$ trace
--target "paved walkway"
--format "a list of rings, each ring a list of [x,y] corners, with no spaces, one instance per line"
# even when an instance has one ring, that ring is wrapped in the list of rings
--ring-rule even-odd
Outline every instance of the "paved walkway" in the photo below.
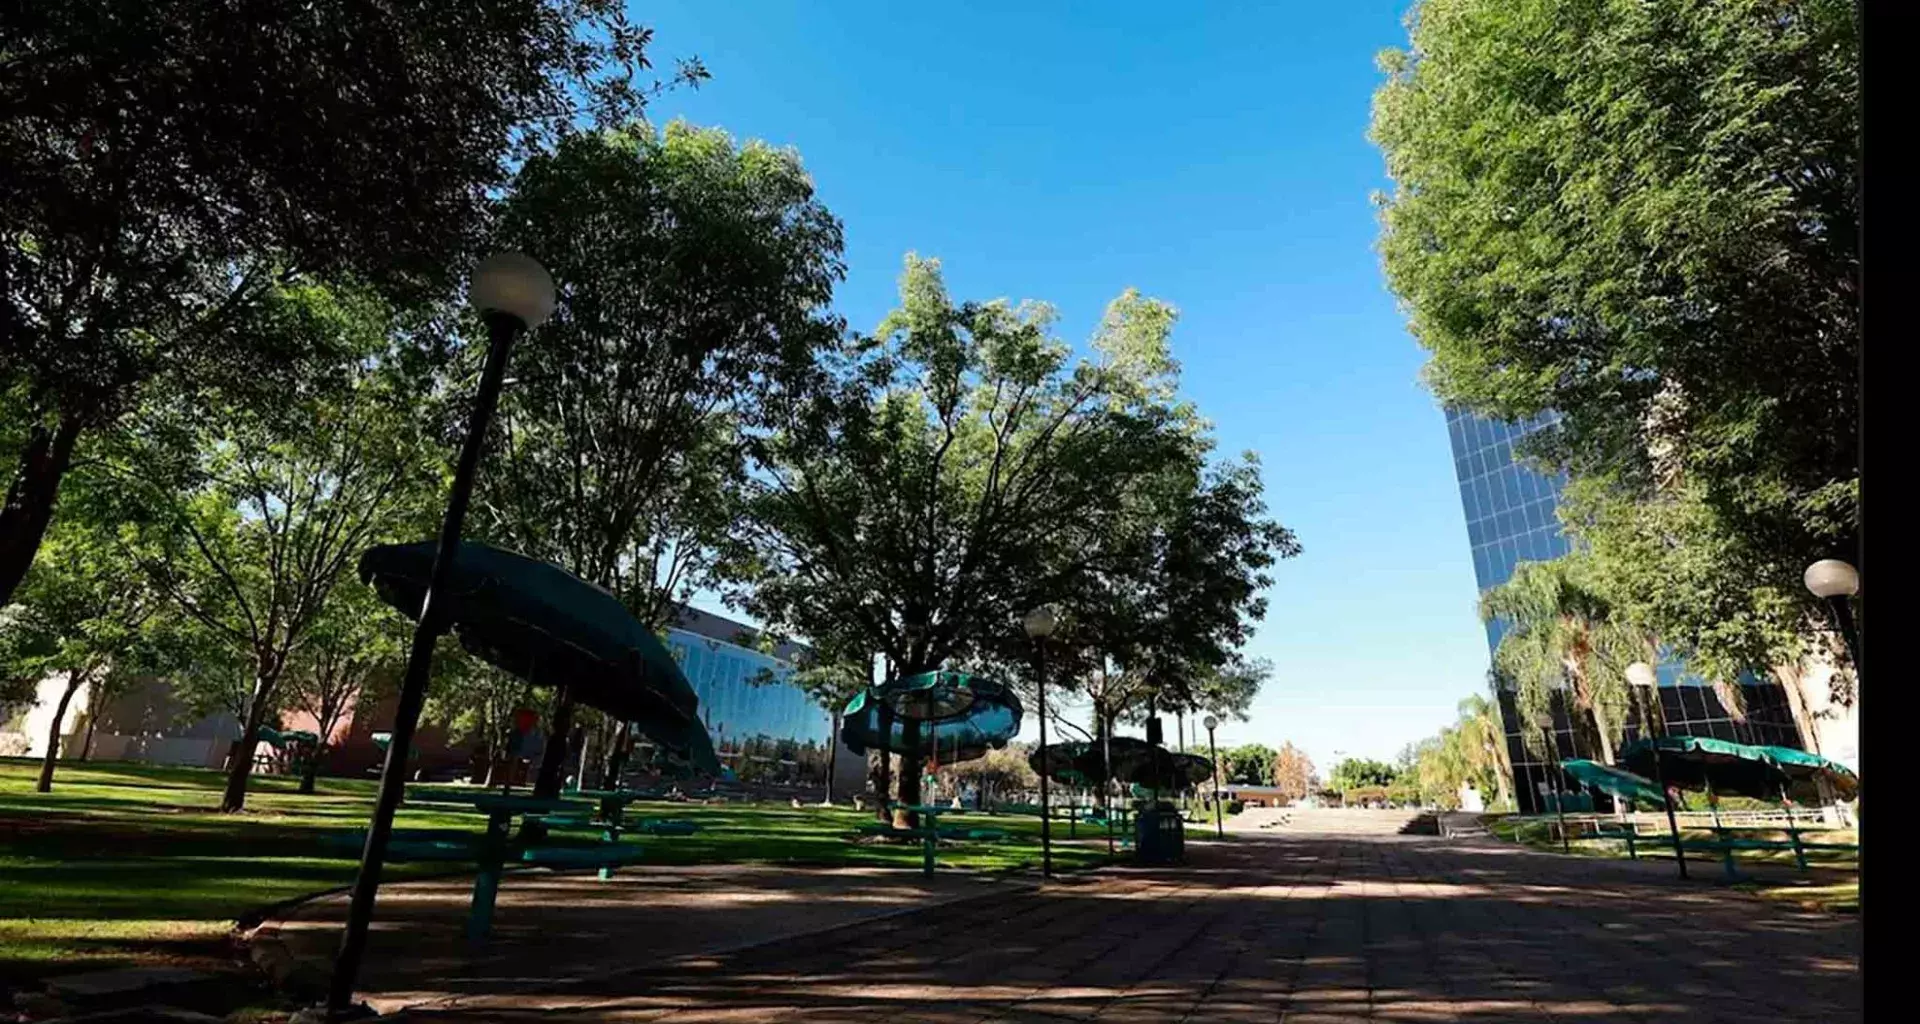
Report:
[[[1292,827],[1218,843],[1190,842],[1190,866],[1176,871],[1118,870],[1025,892],[1004,890],[874,922],[713,955],[676,957],[546,981],[537,954],[511,977],[438,998],[411,998],[410,1021],[657,1021],[661,1022],[828,1021],[945,1024],[1186,1021],[1297,1024],[1373,1021],[1735,1021],[1840,1022],[1860,1019],[1858,919],[1778,908],[1708,882],[1679,883],[1668,866],[1558,857],[1496,844],[1400,835],[1386,829],[1306,832]],[[658,919],[639,915],[633,930],[640,947]]]

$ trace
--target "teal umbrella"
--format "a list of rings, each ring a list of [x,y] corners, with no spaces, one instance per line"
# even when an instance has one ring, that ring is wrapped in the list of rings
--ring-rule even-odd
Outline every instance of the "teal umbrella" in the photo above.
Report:
[[[1664,806],[1663,794],[1658,784],[1626,770],[1589,760],[1570,760],[1561,763],[1560,768],[1566,776],[1583,785],[1593,787],[1630,802]]]
[[[1785,786],[1795,781],[1825,779],[1844,800],[1858,792],[1858,778],[1850,769],[1819,756],[1788,748],[1742,744],[1710,737],[1668,736],[1635,740],[1619,750],[1619,765],[1642,776],[1657,775],[1680,789],[1711,789],[1719,793],[1734,793],[1767,800],[1776,799]]]
[[[1850,768],[1817,754],[1780,746],[1762,745],[1754,747],[1770,759],[1781,772],[1796,781],[1825,781],[1840,799],[1847,800],[1853,799],[1858,795],[1859,778]]]
[[[842,717],[841,738],[857,756],[872,749],[925,758],[944,764],[979,758],[991,749],[1003,748],[1019,730],[1024,710],[1016,695],[1005,684],[963,673],[942,670],[890,681],[860,692],[846,707]]]
[[[479,543],[462,542],[445,599],[450,623],[463,646],[476,656],[532,684],[564,687],[572,698],[634,725],[654,740],[687,758],[696,771],[717,776],[721,769],[698,711],[698,698],[675,659],[653,632],[634,618],[614,595],[553,565]],[[363,554],[358,570],[388,604],[417,619],[438,544],[430,542],[374,547]]]

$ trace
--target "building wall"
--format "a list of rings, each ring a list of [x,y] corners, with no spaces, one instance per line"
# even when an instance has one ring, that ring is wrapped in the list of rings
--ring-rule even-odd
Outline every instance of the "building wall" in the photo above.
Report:
[[[1556,513],[1566,475],[1540,473],[1517,460],[1515,450],[1526,437],[1558,421],[1551,412],[1516,425],[1485,419],[1459,409],[1447,409],[1446,418],[1478,588],[1481,593],[1508,580],[1519,562],[1552,560],[1571,551],[1571,543],[1562,532]],[[1806,744],[1789,708],[1786,692],[1774,681],[1751,679],[1740,683],[1741,701],[1723,701],[1719,692],[1676,660],[1659,665],[1659,692],[1667,730],[1673,734],[1713,736],[1737,741],[1804,748]],[[1520,720],[1511,694],[1501,693],[1499,699],[1520,810],[1530,813],[1545,807],[1542,795],[1553,788],[1552,768],[1528,750],[1521,733],[1537,728]],[[1590,715],[1578,714],[1564,696],[1554,702],[1553,746],[1559,759],[1600,757],[1598,740]],[[1506,625],[1498,620],[1485,625],[1490,656],[1498,646]],[[1629,723],[1615,743],[1638,734]]]

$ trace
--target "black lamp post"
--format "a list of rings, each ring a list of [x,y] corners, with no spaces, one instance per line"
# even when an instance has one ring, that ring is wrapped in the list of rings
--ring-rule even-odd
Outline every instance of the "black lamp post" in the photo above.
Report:
[[[1652,666],[1644,662],[1635,662],[1626,669],[1626,677],[1632,686],[1642,691],[1645,699],[1649,701],[1653,713],[1651,717],[1656,739],[1664,733],[1664,714],[1659,695],[1657,673]],[[1682,842],[1670,791],[1664,779],[1663,760],[1657,747],[1653,752],[1656,784],[1660,787],[1680,875],[1684,879],[1688,877]]]
[[[1548,761],[1557,767],[1557,746],[1553,733],[1554,718],[1550,712],[1544,711],[1535,716],[1534,722],[1542,731],[1545,755]],[[1560,773],[1553,799],[1564,853],[1570,853],[1570,844],[1564,814],[1565,783],[1564,773]]]
[[[1050,766],[1044,761],[1047,742],[1045,688],[1045,644],[1057,626],[1058,615],[1050,605],[1043,605],[1028,612],[1023,621],[1024,631],[1033,643],[1039,726],[1039,739],[1043,760],[1043,769]],[[1043,848],[1043,878],[1051,878],[1050,805],[1049,771],[1042,770],[1039,778]]]
[[[555,305],[554,283],[544,267],[522,253],[502,253],[488,258],[476,268],[468,296],[488,326],[489,346],[443,519],[427,589],[413,635],[378,794],[326,1003],[328,1018],[339,1018],[349,1013],[396,811],[404,793],[406,763],[424,701],[435,642],[448,626],[446,609],[439,597],[450,579],[486,433],[496,406],[512,346],[520,334],[546,321]]]
[[[1215,731],[1219,720],[1213,715],[1209,714],[1204,718],[1203,723],[1209,734],[1209,742],[1210,756],[1213,762],[1213,800],[1215,813],[1217,838],[1224,838],[1219,781],[1221,769],[1218,758]]]
[[[1804,573],[1804,581],[1810,592],[1826,603],[1844,640],[1857,679],[1860,674],[1860,644],[1850,600],[1860,591],[1859,572],[1849,563],[1836,559],[1824,559],[1811,564]]]

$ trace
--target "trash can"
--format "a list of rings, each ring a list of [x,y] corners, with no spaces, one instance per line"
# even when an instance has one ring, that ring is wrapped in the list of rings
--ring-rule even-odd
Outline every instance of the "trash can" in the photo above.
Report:
[[[1166,807],[1141,810],[1136,817],[1136,834],[1135,838],[1136,860],[1144,864],[1168,864],[1184,860],[1184,824],[1177,810]]]

